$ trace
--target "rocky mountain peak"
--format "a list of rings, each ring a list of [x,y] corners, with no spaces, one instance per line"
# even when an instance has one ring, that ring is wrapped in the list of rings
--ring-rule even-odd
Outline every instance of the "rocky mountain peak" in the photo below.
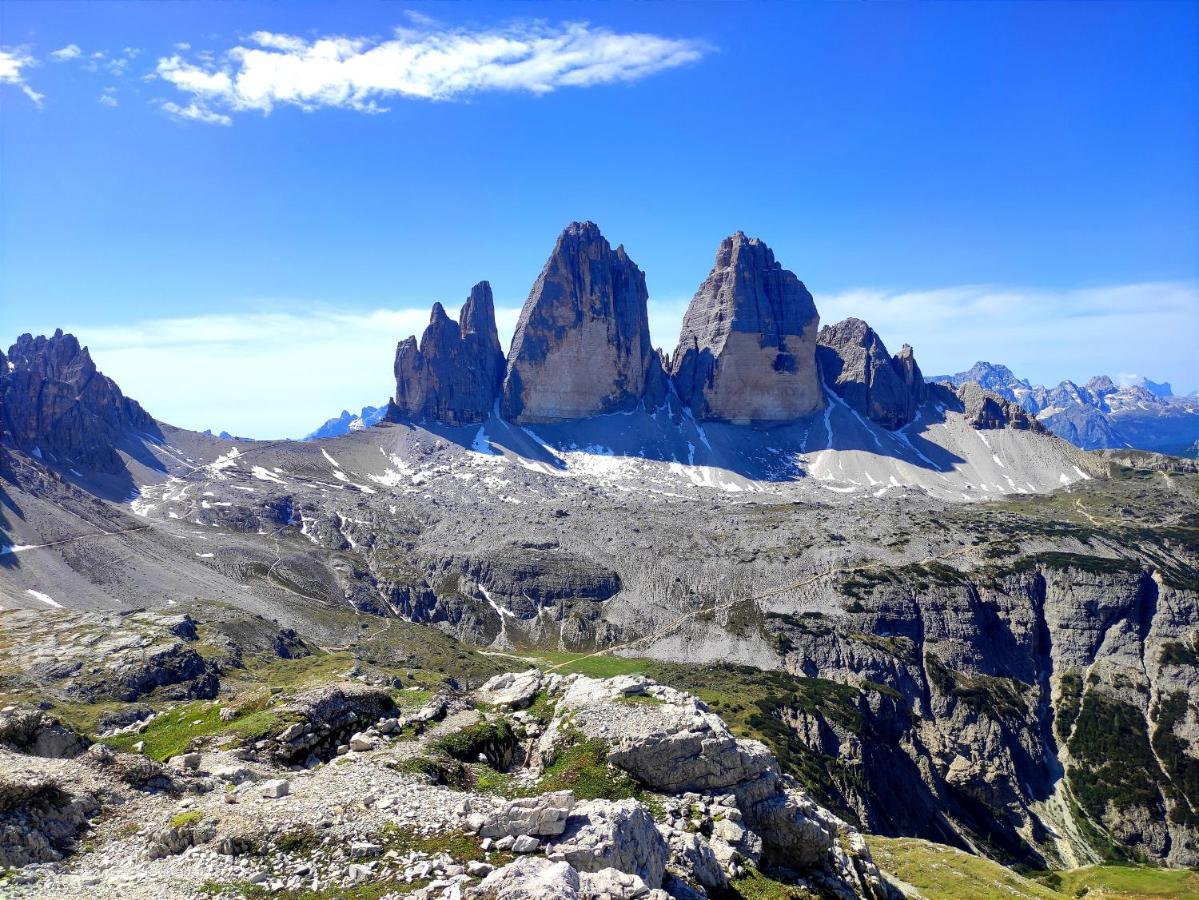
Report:
[[[823,403],[815,361],[815,342],[819,319],[812,296],[795,274],[783,268],[766,244],[739,231],[720,242],[711,272],[694,295],[683,321],[678,349],[672,358],[672,373],[678,393],[700,418],[762,424],[790,421],[822,407]]]
[[[394,369],[397,385],[396,395],[389,414],[391,418],[432,419],[454,425],[473,423],[486,419],[494,405],[502,382],[505,364],[494,318],[494,307],[490,285],[484,281],[475,285],[462,308],[457,322],[450,318],[440,302],[433,303],[429,322],[418,344],[414,336],[398,344]]]
[[[110,474],[121,472],[124,466],[114,447],[130,432],[160,440],[161,436],[156,422],[137,402],[125,397],[115,383],[98,371],[86,347],[82,347],[75,336],[57,329],[51,337],[22,334],[10,348],[3,366],[6,376],[0,383],[3,396],[0,407],[4,430],[20,450],[63,465]]]
[[[573,222],[563,231],[524,305],[513,339],[503,397],[503,411],[510,420],[525,423],[563,421],[629,409],[644,401],[661,402],[660,362],[650,342],[647,308],[648,295],[644,275],[620,246],[614,251],[593,222]]]
[[[876,332],[862,319],[849,318],[834,325],[823,327],[818,336],[817,358],[826,384],[851,407],[859,413],[892,430],[899,428],[911,421],[917,408],[927,397],[927,387],[910,346],[906,344],[893,358]]]
[[[470,294],[461,311],[459,325],[462,335],[477,335],[481,343],[488,348],[500,349],[500,345],[495,316],[493,293],[489,282],[481,281],[472,287]]]

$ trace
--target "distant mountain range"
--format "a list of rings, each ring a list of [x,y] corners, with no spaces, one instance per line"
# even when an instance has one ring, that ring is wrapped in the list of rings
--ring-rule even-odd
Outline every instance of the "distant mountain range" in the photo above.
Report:
[[[356,416],[344,409],[338,417],[328,419],[317,429],[305,436],[304,440],[313,440],[340,436],[378,424],[382,419],[386,411],[386,407],[364,406]]]
[[[957,388],[970,381],[1019,405],[1055,434],[1084,449],[1122,448],[1127,447],[1192,457],[1199,456],[1199,395],[1174,396],[1170,383],[1157,383],[1138,375],[1118,384],[1107,376],[1095,376],[1082,385],[1066,380],[1050,388],[1018,378],[1007,366],[979,361],[967,371],[951,375],[933,376],[930,381],[951,383]]]

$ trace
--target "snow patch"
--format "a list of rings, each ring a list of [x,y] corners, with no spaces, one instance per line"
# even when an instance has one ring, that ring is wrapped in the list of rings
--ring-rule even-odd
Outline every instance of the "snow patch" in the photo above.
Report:
[[[251,471],[252,476],[259,480],[273,482],[282,485],[286,484],[273,473],[265,468],[260,466],[254,466]]]
[[[26,592],[38,600],[54,608],[63,609],[62,605],[44,593],[28,588]]]

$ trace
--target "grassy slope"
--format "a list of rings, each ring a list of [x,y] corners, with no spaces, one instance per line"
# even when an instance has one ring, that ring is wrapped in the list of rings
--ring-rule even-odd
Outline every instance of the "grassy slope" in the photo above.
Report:
[[[930,900],[1058,900],[1080,896],[1108,900],[1140,900],[1144,898],[1199,898],[1199,873],[1189,870],[1170,870],[1129,866],[1089,866],[1078,870],[1049,873],[1044,879],[1026,878],[994,862],[945,846],[914,838],[888,838],[872,836],[868,839],[876,863],[889,874],[913,887]]]

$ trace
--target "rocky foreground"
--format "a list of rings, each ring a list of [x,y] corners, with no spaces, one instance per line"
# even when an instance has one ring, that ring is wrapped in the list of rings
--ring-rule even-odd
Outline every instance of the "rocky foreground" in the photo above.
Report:
[[[36,709],[8,706],[0,716],[0,888],[9,897],[232,897],[258,893],[330,895],[344,888],[370,889],[369,896],[432,898],[691,898],[726,895],[745,883],[777,882],[821,896],[877,898],[890,893],[859,832],[810,800],[762,743],[738,738],[696,697],[636,675],[599,680],[531,671],[495,676],[471,694],[446,689],[413,705],[403,689],[343,680],[280,704],[266,733],[214,736],[159,764],[142,741],[128,742],[151,723],[134,723],[93,744]],[[212,702],[219,720],[235,722],[247,712]]]

